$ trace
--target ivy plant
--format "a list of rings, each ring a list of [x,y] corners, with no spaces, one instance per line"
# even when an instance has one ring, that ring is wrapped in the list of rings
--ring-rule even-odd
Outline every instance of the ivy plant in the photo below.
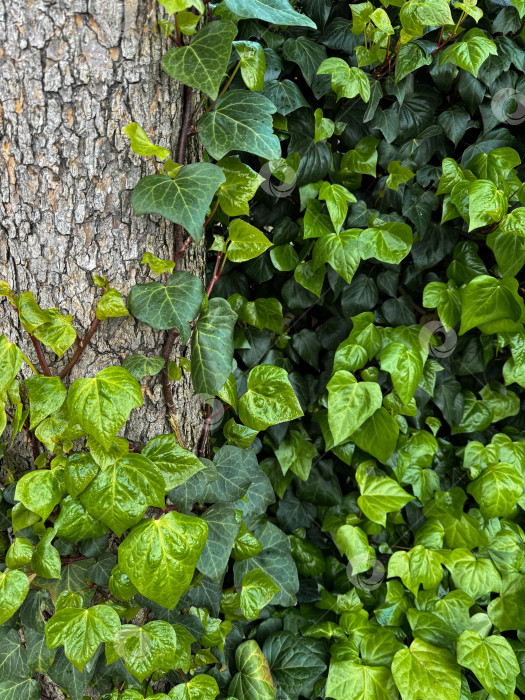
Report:
[[[182,125],[175,154],[133,122],[124,129],[134,153],[153,160],[155,171],[136,184],[131,203],[137,216],[160,215],[175,223],[173,261],[146,250],[141,263],[151,280],[133,287],[125,301],[101,273],[93,278],[101,294],[90,330],[75,349],[74,319],[40,307],[31,290],[16,293],[0,281],[0,292],[13,306],[36,351],[32,360],[5,336],[0,337],[0,431],[31,445],[34,463],[24,471],[2,443],[0,603],[0,696],[7,699],[39,700],[41,674],[47,674],[73,700],[81,700],[89,685],[105,700],[304,700],[421,700],[507,700],[525,695],[525,420],[520,410],[525,398],[525,178],[524,0],[386,0],[348,4],[339,0],[158,0],[166,10],[159,26],[172,43],[162,60],[162,70],[185,86]],[[156,356],[129,355],[121,364],[69,383],[66,378],[99,326],[128,315],[167,335]],[[137,446],[122,435],[131,412],[140,406],[143,382],[162,382],[172,431]],[[205,405],[202,439],[196,454],[184,444],[171,390],[186,372]],[[207,245],[209,266],[206,284],[184,269],[185,252],[193,245]],[[187,142],[198,137],[205,156],[200,163],[186,163]],[[170,357],[176,335],[189,350],[183,358]],[[46,358],[70,358],[61,371]]]

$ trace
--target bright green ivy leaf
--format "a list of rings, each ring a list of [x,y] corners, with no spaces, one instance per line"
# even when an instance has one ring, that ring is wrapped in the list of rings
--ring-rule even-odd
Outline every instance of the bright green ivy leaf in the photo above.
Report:
[[[120,627],[120,622],[117,612],[107,605],[96,605],[85,610],[80,608],[65,608],[54,614],[45,627],[46,638],[48,647],[53,648],[63,645],[66,656],[77,669],[81,671],[94,654],[101,642],[112,641],[118,634]]]
[[[335,373],[327,386],[329,394],[328,401],[328,421],[335,445],[343,442],[353,433],[381,406],[382,400],[381,390],[378,384],[371,382],[358,382],[350,372],[341,369]]]
[[[366,516],[371,520],[386,526],[386,513],[398,511],[410,501],[415,499],[411,496],[392,479],[388,477],[377,476],[366,465],[362,465],[357,469],[356,477],[361,494],[358,498],[358,505]]]
[[[396,685],[406,700],[418,700],[423,697],[427,700],[449,700],[460,697],[461,679],[460,669],[453,654],[447,650],[432,645],[416,637],[408,649],[402,649],[397,652],[392,663],[392,672]]]
[[[30,430],[34,429],[40,422],[62,406],[66,398],[66,390],[62,380],[58,377],[46,377],[42,375],[27,378],[25,384],[28,390],[30,406]]]
[[[17,570],[8,570],[0,573],[0,625],[2,625],[15,613],[22,604],[28,594],[29,588],[29,581],[27,575]]]
[[[368,102],[370,98],[370,85],[367,74],[359,68],[350,67],[344,59],[338,58],[328,58],[322,62],[317,72],[320,75],[332,75],[332,88],[336,94],[338,100],[344,97],[349,99],[360,95],[364,102]]]
[[[233,45],[239,56],[240,60],[240,68],[243,81],[250,91],[262,91],[264,84],[264,76],[266,69],[266,64],[265,55],[261,43],[250,41],[234,41]]]
[[[123,132],[130,138],[130,146],[134,153],[144,156],[155,156],[162,160],[164,160],[170,156],[170,150],[153,144],[141,126],[135,122],[132,122],[125,127],[124,126]]]
[[[247,382],[247,390],[239,399],[239,418],[246,426],[255,430],[264,430],[270,426],[286,421],[290,421],[303,415],[300,405],[285,370],[271,365],[262,364],[250,371]]]
[[[72,385],[68,394],[67,405],[71,419],[83,427],[86,433],[96,439],[104,448],[109,449],[116,434],[126,421],[132,409],[142,405],[142,392],[138,383],[126,369],[117,367],[109,367],[100,371],[93,379],[79,378]]]
[[[441,65],[448,63],[455,65],[470,72],[477,78],[479,69],[489,56],[498,54],[497,48],[495,44],[481,29],[473,28],[460,37],[459,40],[446,47],[441,51],[439,59]]]
[[[520,671],[520,668],[513,650],[507,639],[501,636],[494,635],[484,638],[476,631],[472,630],[464,630],[458,640],[457,651],[458,663],[472,671],[489,694],[497,700],[506,700],[515,690],[516,677]]]
[[[228,233],[231,242],[227,250],[227,258],[233,262],[244,262],[260,255],[273,245],[264,234],[252,225],[241,219],[235,219],[229,224]]]
[[[288,0],[225,0],[226,4],[233,13],[244,19],[254,18],[277,25],[298,26],[316,28],[315,23],[307,16],[299,13],[293,9]]]
[[[265,179],[233,155],[222,159],[217,163],[225,176],[225,180],[220,186],[218,192],[218,198],[221,209],[229,216],[249,215],[249,202],[254,196],[259,186]]]
[[[171,511],[167,513],[157,520],[148,519],[135,526],[119,548],[118,554],[120,567],[142,594],[166,608],[173,609],[184,592],[189,588],[193,574],[206,540],[208,528],[205,522],[201,519]]]

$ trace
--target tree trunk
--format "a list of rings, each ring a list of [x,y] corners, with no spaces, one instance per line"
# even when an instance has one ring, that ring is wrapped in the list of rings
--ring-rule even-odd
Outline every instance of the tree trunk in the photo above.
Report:
[[[0,0],[0,130],[3,166],[0,170],[0,279],[6,279],[15,293],[31,290],[42,308],[57,307],[63,313],[71,314],[79,336],[83,338],[92,321],[100,292],[92,281],[93,274],[106,275],[111,285],[126,294],[133,284],[146,280],[147,268],[139,263],[146,249],[163,258],[174,259],[174,226],[169,221],[134,216],[130,203],[132,189],[141,177],[154,171],[152,160],[133,155],[121,129],[133,120],[140,124],[155,143],[172,148],[173,160],[182,116],[182,86],[161,71],[161,57],[168,47],[158,24],[159,13],[165,12],[156,0]],[[159,356],[166,336],[132,320],[120,318],[101,324],[70,377],[91,376],[107,366],[118,365],[131,353]],[[124,435],[141,444],[153,435],[171,431],[159,376],[145,382],[143,409],[133,411]],[[195,448],[201,431],[202,407],[187,377],[174,385],[174,398],[186,447]],[[0,330],[36,362],[34,349],[6,300],[0,306]],[[186,254],[185,269],[203,277],[206,253],[192,243]],[[74,345],[62,359],[46,356],[54,374],[60,371],[74,352]],[[188,161],[196,156],[195,147],[190,138]],[[177,340],[172,356],[183,354]],[[23,453],[21,437],[14,447]]]

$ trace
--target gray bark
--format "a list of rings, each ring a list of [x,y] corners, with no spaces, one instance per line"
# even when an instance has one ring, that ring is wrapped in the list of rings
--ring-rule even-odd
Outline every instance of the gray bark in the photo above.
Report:
[[[154,171],[152,161],[132,154],[122,128],[132,121],[138,122],[154,142],[171,148],[174,156],[182,112],[182,86],[161,71],[161,55],[168,49],[157,20],[165,12],[156,0],[0,0],[0,279],[6,279],[15,293],[31,289],[42,308],[56,307],[70,315],[81,338],[92,322],[99,291],[92,282],[93,274],[105,275],[125,295],[133,284],[147,280],[147,267],[139,263],[146,249],[163,258],[173,259],[173,225],[167,221],[134,216],[130,203],[132,189],[141,177]],[[91,376],[107,366],[118,365],[131,353],[159,356],[166,336],[130,319],[111,319],[101,325],[70,377]],[[159,374],[146,382],[143,408],[133,411],[124,435],[141,444],[154,435],[170,432]],[[179,422],[188,447],[195,447],[202,428],[202,407],[187,377],[174,385],[174,399],[179,412]],[[15,314],[5,299],[0,305],[0,330],[36,363],[36,355],[27,335],[20,328]],[[203,277],[205,249],[191,244],[186,255],[185,268]],[[46,356],[55,374],[63,368],[75,349],[75,345],[59,360],[46,351]],[[184,353],[176,341],[172,357]],[[189,138],[190,161],[197,147]],[[23,438],[17,443],[21,454]]]

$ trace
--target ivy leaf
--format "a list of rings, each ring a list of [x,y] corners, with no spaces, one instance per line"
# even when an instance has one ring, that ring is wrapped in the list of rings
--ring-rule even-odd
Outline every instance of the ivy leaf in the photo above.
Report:
[[[142,392],[138,383],[126,369],[117,367],[109,367],[99,371],[93,379],[81,378],[74,381],[68,393],[67,404],[71,420],[80,425],[88,435],[93,436],[107,451],[111,447],[112,441],[118,431],[125,423],[132,409],[142,405]]]
[[[454,697],[460,697],[461,679],[460,669],[453,654],[445,649],[436,647],[420,639],[415,638],[409,649],[399,650],[394,657],[392,664],[392,673],[397,687],[407,700],[416,700],[421,697],[427,698],[431,697],[437,700],[449,700]]]
[[[190,451],[178,445],[173,434],[160,435],[150,440],[142,450],[142,456],[147,458],[152,461],[163,476],[165,481],[165,490],[167,492],[187,481],[190,477],[203,469],[205,465]]]
[[[269,99],[273,104],[278,113],[285,116],[302,107],[307,107],[308,103],[298,87],[295,83],[289,80],[277,81],[279,80],[270,80],[265,82],[263,93],[265,97]]]
[[[118,633],[121,625],[118,615],[115,610],[106,605],[96,605],[85,610],[81,608],[65,608],[55,613],[46,625],[45,631],[48,648],[55,648],[63,644],[66,656],[77,669],[81,671],[94,654],[101,642],[114,640]]]
[[[41,687],[37,680],[29,678],[8,679],[0,682],[0,693],[3,699],[4,700],[39,700],[41,697]]]
[[[121,569],[143,595],[168,609],[173,609],[182,595],[190,586],[194,571],[205,544],[208,531],[207,524],[201,519],[184,515],[172,511],[155,520],[148,519],[135,526],[119,548],[118,555],[118,562]]]
[[[468,485],[467,492],[473,495],[480,507],[482,515],[487,518],[491,518],[510,515],[522,494],[524,483],[522,474],[510,464],[501,463],[488,465],[476,479]]]
[[[497,279],[488,275],[481,274],[476,277],[460,290],[462,303],[460,336],[475,327],[487,333],[517,329],[516,322],[520,319],[522,312],[522,304],[518,299],[518,281],[514,278]]]
[[[381,261],[389,263],[398,264],[408,255],[413,241],[412,230],[409,225],[398,222],[383,222],[376,219],[373,225],[362,232],[359,238],[359,251],[362,258],[367,259],[374,257]]]
[[[151,271],[155,274],[162,274],[166,272],[172,273],[174,269],[175,265],[175,261],[161,259],[156,256],[150,252],[145,252],[140,263],[149,265]]]
[[[246,700],[276,700],[276,690],[267,661],[260,648],[255,640],[249,640],[239,645],[235,653],[235,662],[238,672],[232,680],[227,692],[235,698]]]
[[[8,569],[16,569],[24,567],[30,562],[33,552],[33,545],[27,540],[22,537],[16,537],[6,553],[5,558],[5,562]]]
[[[477,677],[487,692],[497,700],[506,700],[515,689],[516,677],[520,671],[520,668],[513,650],[507,639],[501,636],[492,635],[484,639],[477,631],[467,629],[460,635],[457,645],[457,653],[458,663],[472,671]]]
[[[246,426],[255,430],[264,430],[270,426],[302,416],[302,410],[284,369],[269,365],[262,364],[250,371],[247,382],[247,390],[239,399],[239,418]]]
[[[223,158],[229,151],[236,150],[249,152],[267,159],[279,158],[282,154],[279,140],[273,132],[273,125],[271,115],[277,110],[272,102],[260,93],[248,93],[244,90],[230,90],[218,100],[213,110],[204,114],[199,121],[199,133],[202,143],[211,156],[217,160]]]
[[[271,602],[274,596],[280,589],[269,576],[260,569],[253,569],[242,577],[242,589],[240,595],[240,605],[243,615],[248,619],[257,619],[262,609]]]
[[[339,232],[346,218],[348,207],[347,202],[353,203],[357,201],[354,195],[341,185],[333,185],[324,181],[319,192],[319,200],[325,200],[335,232]]]
[[[0,625],[3,625],[18,609],[21,606],[27,595],[29,590],[29,584],[28,577],[23,573],[17,570],[8,570],[0,573]]]
[[[135,678],[142,682],[147,677],[160,668],[169,669],[179,667],[179,649],[183,645],[176,632],[176,627],[163,620],[153,620],[140,627],[133,625],[122,625],[118,641],[114,644],[106,646],[108,656],[108,647],[112,653],[114,646],[116,656],[120,656],[122,651],[126,667]]]
[[[91,516],[80,502],[69,496],[61,501],[60,508],[60,512],[54,524],[54,528],[57,536],[71,542],[75,542],[88,539],[97,539],[106,533],[107,527],[101,522]]]
[[[313,251],[313,257],[314,265],[318,267],[328,262],[334,270],[349,284],[350,284],[361,260],[359,252],[358,239],[362,229],[348,229],[337,234],[333,233],[329,233],[325,235],[316,242]]]
[[[189,323],[195,319],[201,306],[204,295],[204,287],[202,282],[198,277],[180,269],[169,276],[166,286],[156,282],[134,285],[130,292],[128,302],[131,313],[137,318],[156,330],[168,330],[174,328],[178,329],[183,343],[186,344],[189,339],[191,330]]]
[[[61,576],[61,562],[60,555],[57,549],[52,546],[52,541],[56,535],[55,529],[48,528],[43,536],[36,546],[31,561],[31,569],[40,577],[48,579],[59,579]]]
[[[220,691],[216,681],[213,677],[202,674],[194,677],[186,683],[178,685],[171,689],[169,696],[170,700],[215,700]]]
[[[128,371],[137,381],[141,381],[146,376],[155,376],[162,370],[165,364],[165,360],[161,357],[155,357],[149,358],[141,354],[134,354],[127,357],[122,364],[122,367]]]
[[[163,174],[149,175],[141,179],[134,189],[132,197],[132,206],[137,215],[156,213],[185,228],[196,242],[200,242],[205,216],[213,197],[218,188],[225,179],[224,175],[219,167],[210,163],[196,163],[181,167],[173,179]],[[205,26],[212,26],[223,24],[218,22]]]
[[[425,0],[411,0],[403,5],[400,11],[400,18],[403,29],[409,37],[423,35],[426,26],[438,27],[443,25],[454,24],[451,14],[449,3],[445,0],[434,0],[431,2],[425,2]]]
[[[314,144],[329,138],[333,135],[335,128],[334,122],[330,119],[323,117],[323,112],[321,108],[317,108],[314,113],[315,123]]]
[[[475,600],[481,596],[493,592],[499,592],[501,585],[501,578],[496,568],[491,560],[481,557],[477,557],[469,550],[462,548],[451,550],[449,555],[444,558],[443,562],[451,574],[454,584],[456,588],[465,592]]]
[[[200,571],[216,583],[222,583],[228,564],[228,560],[240,527],[234,503],[215,503],[202,514],[202,518],[208,526],[208,537],[197,566]]]
[[[262,232],[242,219],[234,219],[230,224],[228,230],[228,234],[231,241],[227,251],[227,257],[233,262],[244,262],[252,259],[260,255],[273,245]]]
[[[24,473],[16,485],[15,498],[23,503],[26,508],[37,514],[45,521],[61,499],[63,494],[60,482],[52,471],[48,470],[39,470]]]
[[[381,405],[351,436],[351,440],[361,449],[370,454],[381,462],[386,463],[393,453],[396,448],[399,432],[399,427],[395,420],[385,408]]]
[[[225,180],[220,186],[217,195],[221,209],[229,216],[249,215],[249,206],[248,202],[253,198],[259,186],[266,179],[257,173],[248,166],[240,161],[238,157],[230,156],[222,159],[217,163],[225,176]]]
[[[327,695],[335,700],[345,700],[350,697],[359,700],[389,700],[396,695],[397,689],[389,669],[382,666],[369,666],[352,663],[348,661],[331,661],[327,683]]]
[[[404,183],[415,177],[415,173],[408,168],[401,166],[400,161],[394,161],[389,163],[387,168],[389,174],[386,181],[386,187],[397,192],[399,185]]]
[[[211,22],[203,26],[192,39],[191,43],[187,46],[173,48],[163,56],[163,69],[167,74],[183,83],[207,94],[212,100],[216,99],[230,57],[232,43],[237,33],[237,27],[231,22],[224,20],[219,22]]]
[[[20,294],[16,299],[16,304],[21,324],[27,332],[33,335],[45,345],[53,350],[60,358],[76,339],[77,335],[71,324],[71,316],[63,317],[56,308],[42,310],[35,300],[32,292],[28,291]]]
[[[404,507],[408,502],[414,499],[392,479],[388,477],[375,476],[370,469],[363,465],[357,468],[356,479],[359,485],[361,495],[358,498],[358,505],[366,516],[371,520],[386,526],[386,517],[387,513],[397,511]]]
[[[403,343],[395,342],[385,346],[381,352],[380,359],[381,369],[390,372],[395,389],[404,404],[408,404],[413,397],[415,391],[423,376],[423,354],[424,350],[422,348],[406,347]]]
[[[142,455],[130,453],[113,464],[95,478],[80,495],[79,499],[88,512],[95,518],[101,521],[120,537],[124,531],[141,519],[149,505],[164,508],[165,479],[152,461]]]
[[[423,66],[432,64],[432,56],[427,56],[421,48],[416,44],[411,42],[401,46],[396,60],[395,73],[395,83],[398,83],[411,73]]]
[[[298,26],[309,27],[316,29],[315,23],[305,15],[300,14],[293,9],[287,0],[225,0],[225,3],[232,12],[244,19],[255,18],[273,24],[289,26]]]
[[[122,299],[122,294],[116,289],[112,288],[105,293],[97,304],[96,313],[96,318],[102,321],[105,321],[109,318],[114,318],[126,316],[130,315]]]
[[[263,48],[260,43],[251,41],[234,41],[233,45],[239,55],[241,75],[246,86],[252,91],[262,91],[264,84],[264,77],[266,70],[266,62]]]
[[[423,305],[427,308],[437,308],[440,319],[446,332],[458,324],[461,317],[461,298],[459,290],[453,281],[449,281],[447,284],[440,282],[431,282],[425,286],[423,293]]]
[[[153,144],[141,126],[137,122],[132,122],[123,128],[123,132],[130,138],[130,146],[134,153],[144,156],[155,156],[161,160],[164,160],[170,156],[170,150]]]
[[[344,97],[350,99],[360,95],[364,102],[368,102],[370,98],[370,84],[366,73],[359,68],[350,67],[346,61],[340,58],[328,58],[322,62],[317,72],[318,75],[332,75],[331,82],[332,88],[336,94],[338,100]]]
[[[457,41],[446,47],[441,51],[439,56],[440,66],[449,63],[457,66],[470,72],[477,78],[479,69],[490,55],[498,55],[496,44],[490,39],[486,35],[481,29],[473,28],[468,31]]]
[[[296,63],[299,67],[308,85],[312,85],[317,73],[318,68],[327,57],[326,48],[321,44],[315,42],[305,37],[299,37],[295,39],[290,38],[286,40],[283,46],[283,55],[286,60]]]
[[[33,430],[39,423],[61,407],[66,398],[66,390],[62,381],[59,377],[46,377],[42,375],[27,378],[25,384],[28,390],[30,407],[30,429]]]
[[[23,360],[22,351],[14,344],[9,342],[5,335],[0,335],[0,393],[2,393],[9,387],[16,376],[22,364]]]
[[[253,450],[245,451],[233,446],[223,446],[215,455],[213,464],[216,470],[216,479],[207,485],[203,497],[203,502],[230,502],[244,497],[251,482],[253,476],[258,468]]]
[[[233,331],[238,317],[225,299],[215,298],[210,300],[206,309],[199,318],[191,342],[191,375],[194,388],[197,393],[208,396],[214,396],[224,385],[232,370],[233,352]]]
[[[352,374],[345,370],[338,370],[327,385],[329,394],[328,401],[328,420],[334,443],[339,444],[343,442],[363,424],[382,404],[382,396],[380,386],[373,382],[358,382]]]

